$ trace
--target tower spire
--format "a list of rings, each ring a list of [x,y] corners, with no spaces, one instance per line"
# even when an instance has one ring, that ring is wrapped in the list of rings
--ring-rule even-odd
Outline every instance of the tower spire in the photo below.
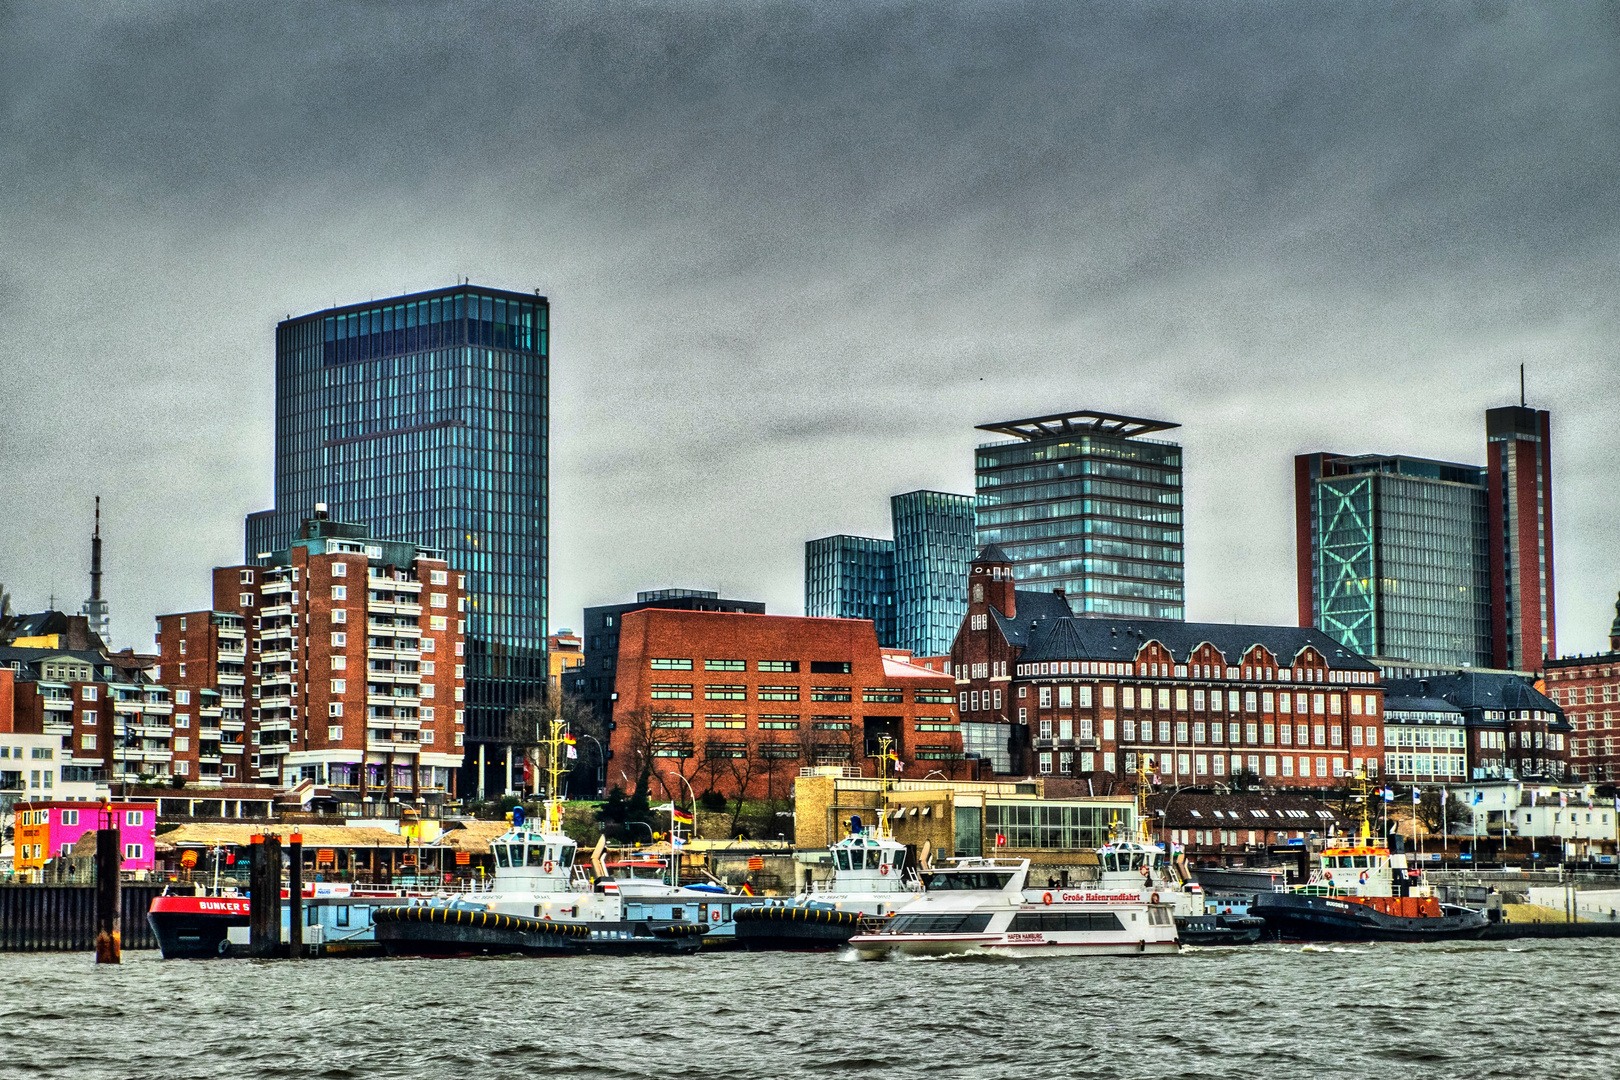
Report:
[[[107,602],[102,595],[102,543],[100,532],[99,496],[95,496],[94,528],[91,545],[91,594],[81,607],[81,614],[88,617],[89,629],[100,637],[103,644],[110,650],[110,621]]]

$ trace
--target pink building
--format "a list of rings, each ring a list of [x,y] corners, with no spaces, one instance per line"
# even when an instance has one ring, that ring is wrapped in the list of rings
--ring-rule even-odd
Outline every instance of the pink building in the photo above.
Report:
[[[123,851],[122,868],[127,871],[153,870],[157,806],[155,802],[101,804],[59,801],[32,801],[15,804],[15,845],[14,868],[18,873],[42,871],[47,860],[60,856],[64,849],[70,849],[86,833],[105,827],[118,827]]]

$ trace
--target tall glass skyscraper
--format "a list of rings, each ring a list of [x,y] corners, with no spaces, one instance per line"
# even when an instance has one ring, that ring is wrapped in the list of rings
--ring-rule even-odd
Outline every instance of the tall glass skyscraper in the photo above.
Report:
[[[1393,658],[1441,667],[1491,665],[1491,587],[1486,477],[1480,467],[1401,456],[1345,456],[1317,453],[1296,458],[1296,500],[1300,543],[1301,624],[1314,626],[1363,655]]]
[[[805,612],[807,616],[873,620],[880,646],[898,648],[896,637],[895,580],[895,541],[847,535],[835,535],[806,542],[805,552]]]
[[[548,301],[540,296],[463,285],[313,313],[279,323],[276,336],[276,447],[275,508],[247,517],[245,550],[248,562],[262,562],[261,554],[286,549],[319,502],[328,504],[332,516],[369,526],[373,536],[438,547],[466,578],[465,730],[469,741],[501,741],[507,712],[544,691],[548,590]]]
[[[974,554],[974,496],[935,491],[919,490],[891,497],[894,538],[896,647],[910,650],[915,656],[940,656],[948,654],[967,611],[967,587],[969,564]]]
[[[978,426],[983,430],[1011,436],[1013,441],[980,445],[976,454],[976,545],[997,544],[1013,561],[1015,578],[1040,591],[1063,589],[1075,614],[1173,620],[1185,618],[1182,515],[1182,447],[1141,436],[1175,428],[1179,424],[1086,411]]]

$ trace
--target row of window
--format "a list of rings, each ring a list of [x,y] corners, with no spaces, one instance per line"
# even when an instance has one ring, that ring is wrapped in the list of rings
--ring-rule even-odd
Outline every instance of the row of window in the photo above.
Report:
[[[1179,664],[1152,662],[1057,661],[1018,664],[1017,675],[1033,677],[1063,675],[1129,676],[1148,678],[1189,678],[1230,681],[1307,682],[1373,685],[1379,680],[1377,671],[1343,671],[1312,667],[1272,667],[1251,665]]]

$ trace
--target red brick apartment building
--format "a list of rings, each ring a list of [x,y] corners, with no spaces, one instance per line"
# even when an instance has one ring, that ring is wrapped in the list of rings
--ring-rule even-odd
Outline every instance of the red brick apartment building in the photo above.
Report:
[[[1565,716],[1572,729],[1568,757],[1572,779],[1590,782],[1620,782],[1620,750],[1616,744],[1620,737],[1620,601],[1616,601],[1616,619],[1610,627],[1609,652],[1585,656],[1576,656],[1547,660],[1544,675],[1547,696],[1564,709]]]
[[[464,637],[462,580],[438,552],[406,542],[374,540],[363,526],[335,522],[318,513],[288,550],[270,557],[270,565],[215,568],[213,609],[159,616],[160,680],[173,690],[173,772],[204,785],[256,782],[290,786],[309,780],[321,808],[358,816],[396,816],[402,804],[435,813],[442,800],[455,797],[455,772],[463,760]]]
[[[880,739],[888,736],[904,777],[965,778],[952,677],[883,654],[872,621],[648,608],[622,616],[608,785],[632,789],[640,763],[650,757],[657,798],[715,791],[729,796],[741,790],[754,797],[786,798],[801,766],[842,765],[876,776]]]
[[[993,544],[982,550],[970,566],[969,612],[953,646],[952,659],[965,752],[990,762],[996,774],[1073,776],[1090,780],[1099,793],[1133,774],[1146,758],[1163,784],[1215,785],[1247,773],[1270,787],[1340,788],[1356,776],[1378,777],[1384,741],[1380,673],[1372,663],[1311,628],[1074,617],[1062,593],[1017,590],[1011,560]]]

